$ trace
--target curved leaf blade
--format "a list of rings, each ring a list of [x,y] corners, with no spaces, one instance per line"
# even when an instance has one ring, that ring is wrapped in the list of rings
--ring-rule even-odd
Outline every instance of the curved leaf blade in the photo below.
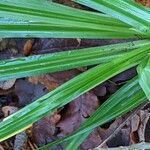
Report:
[[[1,0],[0,3],[0,37],[42,37],[65,38],[110,38],[130,38],[147,37],[141,34],[136,31],[130,26],[118,20],[99,13],[95,13],[88,11],[81,10],[46,1],[33,2],[26,0],[21,1],[19,0]],[[10,18],[11,22],[7,23]],[[6,22],[5,18],[9,18]],[[16,22],[11,20],[18,20]]]
[[[105,13],[128,24],[132,26],[135,29],[143,34],[148,35],[149,37],[150,33],[150,19],[149,21],[150,15],[150,9],[146,8],[143,6],[139,4],[132,0],[106,0],[74,0],[74,1],[92,8]]]
[[[42,55],[38,55],[26,57],[17,58],[13,59],[3,60],[0,61],[0,81],[9,80],[9,79],[25,77],[36,75],[40,75],[45,73],[49,73],[71,69],[84,66],[93,65],[110,62],[112,60],[119,57],[123,56],[128,52],[132,51],[137,48],[145,46],[150,44],[150,40],[141,40],[137,41],[118,44],[114,44],[110,45],[90,48],[68,51],[56,53]]]
[[[139,77],[139,83],[146,95],[149,100],[150,100],[150,61],[149,57],[143,61],[142,62],[137,68],[137,70]]]
[[[38,149],[41,150],[45,150],[51,147],[57,146],[56,145],[64,142],[70,140],[65,149],[66,150],[71,150],[69,149],[76,150],[85,139],[92,131],[94,128],[102,125],[116,118],[121,116],[135,108],[145,101],[146,101],[146,97],[139,84],[137,77],[133,79],[125,85],[114,94],[95,111],[81,126],[80,128],[76,130],[73,134],[61,139],[55,141],[44,146]]]
[[[150,46],[146,46],[141,48],[140,48],[128,53],[122,57],[103,65],[99,65],[87,71],[67,82],[51,92],[17,112],[7,118],[7,119],[0,123],[0,141],[2,141],[22,131],[31,124],[35,122],[50,113],[56,109],[61,107],[68,103],[82,94],[97,86],[97,85],[122,72],[140,63],[142,58],[147,54],[150,48]]]

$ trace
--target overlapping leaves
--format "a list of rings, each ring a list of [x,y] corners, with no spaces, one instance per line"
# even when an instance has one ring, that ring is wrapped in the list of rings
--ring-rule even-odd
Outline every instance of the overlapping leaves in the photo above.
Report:
[[[105,123],[121,115],[126,113],[132,109],[136,108],[138,106],[145,101],[146,101],[146,97],[139,84],[138,81],[137,77],[133,79],[130,82],[125,85],[120,89],[113,95],[103,104],[95,111],[91,117],[87,119],[75,133],[62,139],[60,139],[45,146],[44,146],[38,150],[45,150],[56,145],[66,141],[70,140],[68,145],[66,146],[65,150],[76,149],[79,147],[79,146],[92,131],[94,128],[104,124]],[[80,140],[79,142],[79,138],[80,136]]]
[[[141,33],[149,36],[150,34],[150,22],[149,18],[150,14],[150,9],[146,8],[143,6],[139,4],[132,0],[106,0],[74,0],[74,1],[92,8],[101,12],[103,12],[126,23],[130,25],[136,30]]]
[[[45,0],[0,0],[0,37],[29,37],[78,38],[130,38],[150,38],[150,10],[143,7],[130,0],[107,0],[109,1],[101,0],[75,0],[75,1],[94,9],[105,13],[106,15],[99,13],[94,13],[89,11],[85,11],[64,6],[58,4],[50,3]],[[68,103],[77,97],[101,83],[123,71],[141,63],[141,60],[147,56],[150,48],[149,41],[140,41],[133,45],[123,44],[115,45],[114,47],[110,46],[82,50],[70,52],[63,52],[58,54],[54,54],[46,56],[32,56],[28,58],[20,58],[13,60],[0,61],[0,80],[6,80],[16,77],[18,78],[33,75],[40,72],[43,73],[58,71],[89,65],[103,63],[107,63],[95,67],[80,75],[59,87],[55,90],[42,97],[33,103],[27,106],[0,123],[0,141],[4,140],[20,132],[25,129],[31,124],[50,113],[56,109]],[[42,148],[44,149],[70,139],[70,138],[75,137],[66,149],[76,149],[92,130],[92,129],[133,109],[145,100],[145,96],[138,83],[138,79],[132,81],[120,90],[100,107],[73,135],[57,141]],[[149,84],[147,84],[149,77],[149,64],[147,62],[139,66],[140,84],[149,99]],[[80,135],[80,143],[78,140],[77,135]],[[113,57],[115,60],[111,61]],[[38,64],[40,67],[37,69]]]
[[[150,81],[149,83],[150,79],[150,61],[149,56],[143,61],[142,62],[138,67],[137,69],[139,76],[139,83],[146,95],[149,100],[150,100]]]
[[[30,125],[48,114],[58,108],[63,106],[79,96],[84,93],[101,83],[123,71],[139,64],[142,58],[146,56],[149,51],[150,47],[150,44],[149,46],[145,46],[134,50],[134,51],[126,53],[123,57],[121,57],[103,65],[99,65],[87,71],[67,82],[53,91],[42,97],[36,101],[29,105],[25,107],[16,113],[12,115],[7,119],[4,121],[0,123],[0,141],[4,140],[20,132]],[[111,70],[109,69],[112,68]]]
[[[36,1],[31,2],[27,0],[1,0],[0,3],[0,37],[46,37],[61,38],[59,37],[66,38],[123,38],[136,38],[139,36],[145,37],[145,35],[140,33],[136,31],[129,25],[118,20],[103,14],[90,12],[68,7],[50,2],[48,2],[45,0],[36,2]]]
[[[41,55],[37,55],[33,56],[16,58],[15,59],[3,60],[0,61],[0,81],[7,80],[15,78],[28,77],[26,76],[37,75],[41,75],[41,74],[65,70],[72,69],[77,67],[81,67],[85,66],[92,65],[100,64],[109,62],[112,60],[122,56],[127,52],[132,51],[137,48],[145,46],[150,44],[150,40],[140,40],[138,41],[129,42],[118,44],[114,44],[107,46],[96,47],[69,51],[50,54]]]

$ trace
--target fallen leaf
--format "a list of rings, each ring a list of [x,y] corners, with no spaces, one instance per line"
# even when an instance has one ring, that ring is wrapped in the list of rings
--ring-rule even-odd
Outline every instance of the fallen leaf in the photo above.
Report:
[[[49,91],[53,90],[59,86],[60,85],[74,77],[80,73],[82,72],[76,69],[73,70],[67,71],[63,71],[58,73],[54,73],[41,76],[33,77],[31,77],[27,80],[30,80],[28,81],[34,84],[36,84],[40,83],[46,87]]]
[[[68,0],[53,0],[51,1],[55,2],[66,5],[71,7],[78,8],[82,8],[82,6],[72,1]]]
[[[100,132],[98,128],[96,129],[94,129],[94,130],[88,137],[81,146],[80,149],[81,150],[87,150],[92,149],[98,146],[102,141],[102,139],[99,133]],[[106,145],[105,147],[107,147]]]
[[[14,150],[27,150],[27,141],[28,137],[25,131],[23,132],[22,132],[16,135],[14,143]]]
[[[140,3],[145,6],[148,7],[150,7],[150,0],[136,0],[136,2]]]
[[[57,136],[60,137],[67,135],[71,133],[80,126],[82,122],[86,119],[96,110],[99,105],[99,101],[96,96],[92,91],[85,94],[84,94],[64,107],[65,108],[61,110],[59,114],[62,117],[57,117],[60,119],[58,123],[51,123],[55,121],[50,121],[49,118],[42,119],[38,124],[38,128],[33,128],[34,140],[34,142],[38,145],[42,145],[53,139],[56,135],[54,136],[56,129],[58,129],[58,133]],[[42,84],[50,91],[54,89],[65,82],[69,80],[80,73],[82,71],[76,70],[78,69],[73,69],[73,70],[56,73],[48,74],[43,76],[35,77],[30,77],[29,80],[31,83],[36,84],[40,83]],[[97,133],[92,133],[92,134],[89,139],[89,141],[94,144],[95,143],[99,143],[99,139],[97,137]],[[50,116],[55,119],[55,114],[54,116]],[[97,140],[94,139],[96,136]],[[43,128],[44,125],[44,130]],[[84,143],[83,146],[84,148]]]
[[[28,81],[34,84],[36,84],[40,83],[46,87],[49,91],[51,91],[58,87],[59,85],[56,80],[51,77],[52,76],[46,75],[42,75],[44,76],[31,77],[30,76],[28,80],[30,80]]]
[[[125,71],[124,72],[117,75],[111,79],[109,79],[117,84],[120,84],[125,82],[133,78],[137,73],[135,68],[130,68],[132,69],[129,69]]]
[[[45,87],[41,84],[33,85],[35,84],[30,83],[27,79],[25,80],[20,79],[19,81],[18,79],[15,85],[15,92],[18,97],[19,100],[18,101],[19,106],[23,107],[24,106],[25,106],[30,103],[42,96],[48,92]]]
[[[62,136],[67,135],[71,133],[80,126],[83,121],[87,118],[96,110],[99,105],[99,101],[95,95],[94,96],[93,92],[89,92],[85,94],[84,94],[75,100],[69,103],[66,107],[62,112],[62,118],[57,125],[58,129],[59,127],[60,132],[59,136]]]
[[[58,52],[62,51],[69,50],[77,48],[78,44],[78,41],[75,39],[38,39],[40,40],[36,40],[33,47],[33,52],[37,54],[46,53],[51,53]]]
[[[131,143],[134,144],[139,142],[139,138],[138,133],[137,131],[139,127],[140,119],[138,115],[136,113],[136,115],[132,117],[131,122],[131,131],[130,135]]]
[[[0,89],[7,90],[14,86],[14,85],[16,81],[16,79],[12,80],[6,81],[0,81]]]
[[[53,137],[57,130],[56,129],[56,124],[60,119],[61,117],[56,111],[53,115],[49,116],[46,117],[35,123],[32,128],[32,136],[33,142],[34,142],[39,146],[45,145],[47,143],[53,140],[54,137]]]
[[[136,116],[135,115],[133,119],[132,117],[131,123],[132,127],[132,131],[130,135],[132,144],[135,144],[141,142],[145,142],[145,131],[147,123],[150,117],[150,112],[149,114],[148,110],[140,110]]]
[[[33,39],[30,39],[26,41],[23,48],[23,55],[28,56],[32,53],[32,49],[34,41]]]
[[[130,130],[130,125],[126,123],[125,126],[124,123],[125,119],[122,117],[118,119],[117,119],[110,125],[108,129],[103,129],[101,128],[100,130],[100,134],[102,138],[102,142],[103,141],[100,145],[103,147],[105,147],[106,144],[109,147],[113,147],[124,146],[129,145],[130,141],[130,136],[129,138]],[[122,123],[124,126],[122,127]]]
[[[0,150],[5,150],[2,146],[1,144],[0,146]]]
[[[145,103],[141,105],[133,111],[129,113],[124,116],[117,119],[111,123],[110,124],[108,127],[109,128],[103,128],[103,125],[100,129],[99,127],[99,133],[102,140],[102,141],[98,147],[101,148],[101,147],[106,148],[107,146],[109,147],[126,146],[134,143],[132,143],[133,140],[137,141],[136,140],[136,136],[132,133],[138,133],[137,130],[139,130],[139,122],[141,122],[141,117],[137,116],[140,114],[141,110],[141,109],[145,108],[146,105],[147,107],[147,103]],[[144,132],[144,130],[142,134],[146,133]],[[147,125],[144,122],[145,126]],[[131,138],[131,134],[133,135]],[[133,138],[134,135],[134,139]],[[139,137],[139,134],[138,135]],[[143,135],[142,136],[143,138]]]
[[[16,112],[17,110],[18,112],[18,108],[13,106],[6,106],[2,107],[2,112],[4,113],[4,117],[7,117],[12,114]]]

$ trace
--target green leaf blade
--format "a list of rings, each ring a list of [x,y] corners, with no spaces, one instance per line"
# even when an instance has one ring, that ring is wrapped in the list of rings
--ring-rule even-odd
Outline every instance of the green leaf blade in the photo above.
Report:
[[[50,54],[41,55],[37,55],[33,56],[16,58],[17,59],[1,60],[0,63],[0,81],[9,80],[14,78],[29,77],[27,76],[40,75],[45,73],[49,73],[67,70],[79,67],[82,67],[92,65],[100,64],[109,62],[114,59],[123,56],[128,52],[132,51],[137,48],[145,46],[150,44],[150,40],[141,40],[137,41],[118,44],[114,44],[107,46],[103,46],[90,48],[75,50],[69,51]]]
[[[2,0],[0,3],[0,37],[42,37],[65,38],[101,38],[105,39],[105,38],[109,39],[114,38],[129,38],[148,37],[136,31],[130,26],[116,19],[109,17],[106,15],[98,13],[94,13],[89,11],[85,11],[53,3],[44,2],[32,3],[27,1],[23,1],[15,0],[17,1],[8,0],[6,1]],[[18,20],[17,23],[13,22],[9,23],[4,19],[6,18],[11,19]]]
[[[150,15],[150,10],[146,8],[131,0],[106,0],[108,1],[103,0],[99,1],[100,0],[91,0],[87,1],[81,0],[74,0],[74,1],[92,8],[105,13],[128,24],[135,28],[138,31],[149,36],[150,34],[150,19],[149,21]]]
[[[97,86],[97,85],[122,72],[131,67],[135,66],[140,63],[142,58],[148,53],[150,46],[144,46],[146,47],[139,48],[131,52],[129,52],[125,55],[124,56],[117,59],[106,64],[97,66],[87,71],[67,82],[53,91],[42,97],[36,101],[17,112],[4,121],[0,123],[0,141],[2,141],[22,131],[30,125],[48,114],[56,109],[61,107],[68,103],[82,94]]]
[[[130,111],[138,106],[145,101],[146,101],[146,97],[139,84],[138,81],[137,77],[133,79],[125,85],[114,94],[105,102],[92,114],[90,118],[89,118],[82,124],[80,128],[76,130],[73,134],[61,139],[55,141],[47,145],[40,148],[38,149],[41,150],[45,150],[56,145],[64,142],[70,140],[69,143],[65,149],[66,150],[67,150],[71,149],[76,150],[85,139],[92,131],[92,129],[110,121],[122,115],[123,115],[129,111]],[[80,137],[80,142],[79,140]]]
[[[139,77],[139,83],[146,95],[149,100],[150,100],[150,61],[149,57],[147,58],[139,65],[137,69]]]

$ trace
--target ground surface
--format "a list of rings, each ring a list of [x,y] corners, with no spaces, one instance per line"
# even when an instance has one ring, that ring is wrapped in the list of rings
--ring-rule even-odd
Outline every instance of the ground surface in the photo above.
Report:
[[[71,133],[77,128],[79,127],[81,123],[89,117],[96,109],[98,107],[111,95],[125,83],[130,79],[136,75],[136,70],[133,68],[111,79],[100,85],[91,91],[81,96],[77,99],[64,107],[58,110],[51,116],[46,117],[34,124],[31,128],[24,132],[4,142],[0,143],[0,150],[33,150],[40,146],[44,145],[49,142],[60,137],[67,135]],[[143,141],[150,142],[150,135],[149,137],[150,130],[149,126],[150,122],[149,116],[150,116],[149,110],[150,106],[149,104],[142,104],[139,108],[122,117],[104,125],[94,130],[92,133],[81,146],[80,149],[83,150],[91,149],[97,146],[107,147],[124,146],[136,143]],[[48,74],[42,76],[26,78],[4,82],[0,82],[0,118],[1,120],[9,115],[13,113],[32,102],[46,93],[54,89],[60,85],[65,82],[89,68],[79,68],[68,71],[58,73]],[[112,43],[116,43],[126,41],[124,40],[92,40],[70,39],[2,39],[0,42],[0,60],[4,59],[16,57],[33,55],[46,53],[50,53],[74,49],[93,46],[106,45]],[[58,0],[56,1],[70,6],[80,8],[82,6],[76,5],[68,0]],[[54,149],[60,150],[63,149],[63,144]],[[149,6],[150,3],[145,3],[148,1],[142,1],[144,5]]]

